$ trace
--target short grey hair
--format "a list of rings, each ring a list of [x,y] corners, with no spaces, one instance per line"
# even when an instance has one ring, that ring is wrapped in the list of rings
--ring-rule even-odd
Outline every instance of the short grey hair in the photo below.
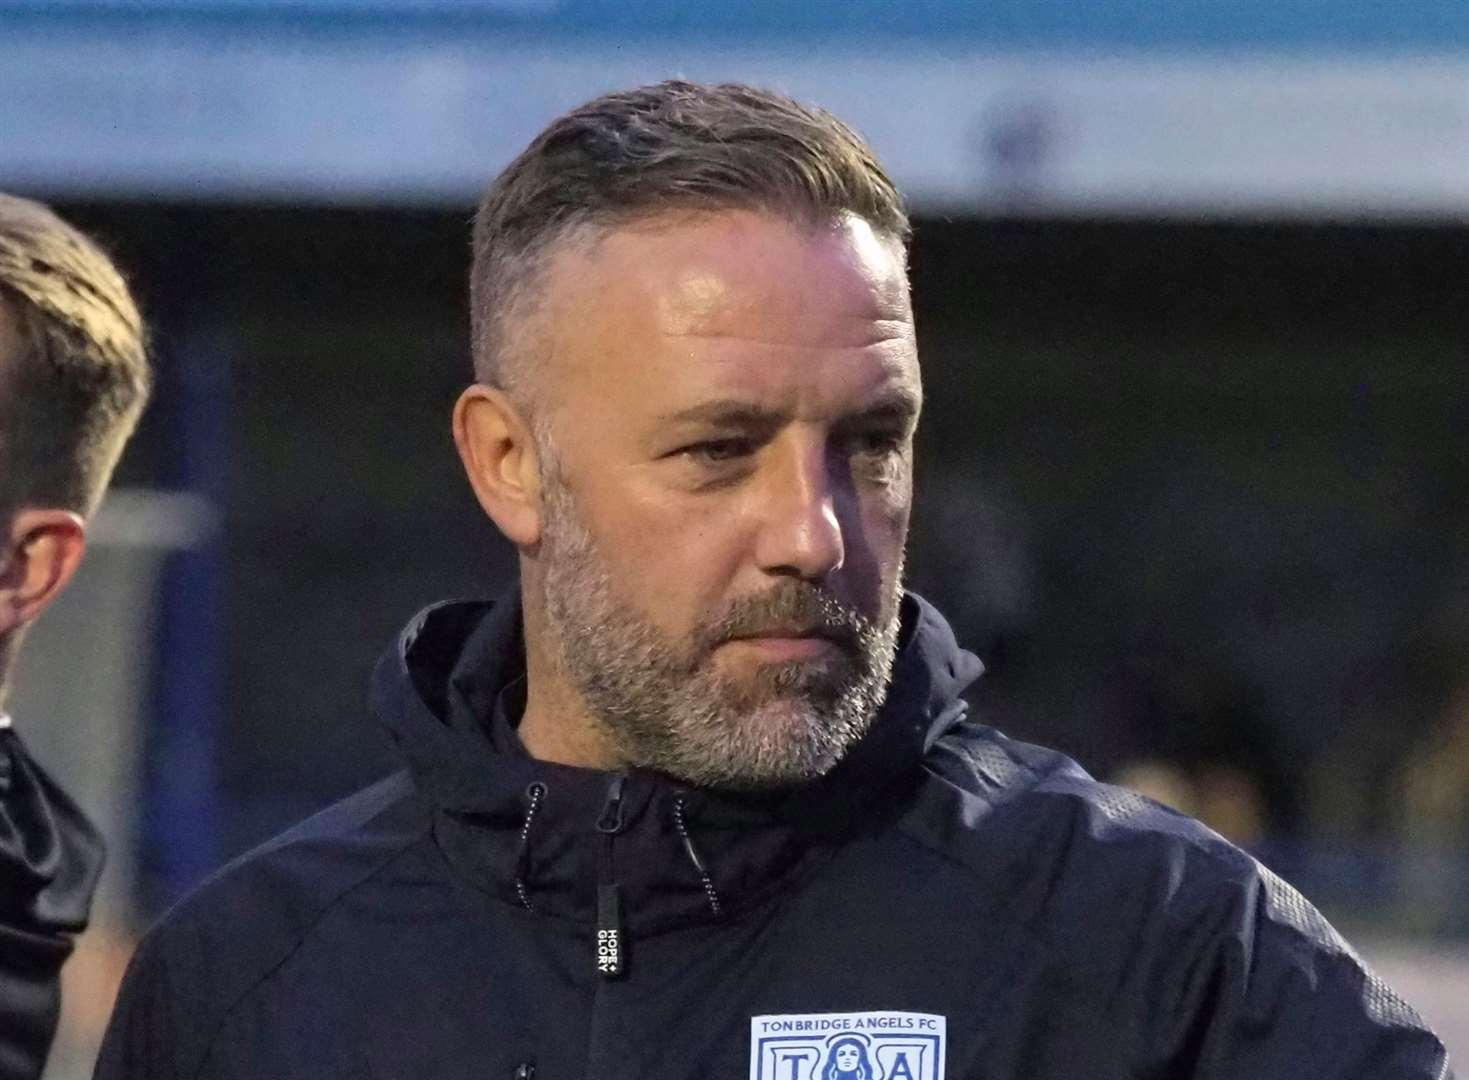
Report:
[[[772,92],[738,84],[705,85],[682,81],[669,81],[600,97],[556,119],[494,181],[481,199],[475,221],[470,285],[472,342],[476,379],[514,393],[523,375],[516,361],[511,324],[531,309],[552,248],[574,234],[596,233],[664,213],[751,209],[815,226],[852,214],[906,250],[911,230],[902,197],[863,138],[836,117]]]

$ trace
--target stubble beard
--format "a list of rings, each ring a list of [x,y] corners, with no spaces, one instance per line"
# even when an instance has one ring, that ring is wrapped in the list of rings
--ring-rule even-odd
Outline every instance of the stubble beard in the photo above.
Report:
[[[785,787],[826,774],[868,730],[887,695],[898,637],[901,565],[876,620],[867,618],[813,583],[786,578],[763,594],[735,599],[692,630],[686,642],[673,641],[620,595],[606,563],[554,468],[546,469],[542,547],[545,627],[552,661],[581,698],[591,719],[626,763],[654,770],[695,786],[752,790]],[[720,671],[713,652],[732,638],[790,624],[817,627],[840,645],[821,660],[765,664],[743,678]]]

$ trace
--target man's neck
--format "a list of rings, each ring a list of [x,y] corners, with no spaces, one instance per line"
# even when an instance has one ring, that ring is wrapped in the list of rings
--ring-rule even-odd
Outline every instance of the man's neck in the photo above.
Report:
[[[531,757],[544,761],[590,769],[613,770],[624,764],[613,745],[589,714],[581,697],[565,680],[557,666],[526,635],[526,707],[517,730],[521,742]]]
[[[534,710],[528,702],[526,713],[518,730],[521,741],[529,755],[538,760],[590,769],[613,770],[621,764],[616,755],[610,752],[602,740],[585,737],[586,732],[568,728],[559,718],[553,718]]]

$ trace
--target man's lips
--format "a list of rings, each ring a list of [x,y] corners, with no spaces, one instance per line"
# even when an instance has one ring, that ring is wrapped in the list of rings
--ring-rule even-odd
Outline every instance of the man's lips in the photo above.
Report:
[[[750,650],[769,660],[788,661],[814,659],[838,650],[840,645],[830,637],[808,635],[804,636],[757,636],[732,638],[729,643]]]
[[[790,627],[772,627],[733,636],[727,642],[753,651],[768,659],[783,660],[813,659],[835,651],[844,651],[849,647],[846,638],[837,631]]]

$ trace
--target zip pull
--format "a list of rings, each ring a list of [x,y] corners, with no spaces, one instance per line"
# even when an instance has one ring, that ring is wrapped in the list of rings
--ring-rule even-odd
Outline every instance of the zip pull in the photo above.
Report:
[[[596,969],[602,977],[613,978],[623,975],[625,967],[621,923],[620,887],[611,882],[598,885],[597,898]]]
[[[616,978],[624,973],[625,961],[619,886],[616,881],[613,853],[614,838],[623,828],[622,794],[626,776],[620,773],[610,779],[603,809],[596,823],[597,830],[603,834],[604,840],[599,866],[595,952],[596,972],[606,978]]]
[[[622,793],[626,778],[625,774],[619,773],[611,778],[607,791],[607,797],[602,811],[596,823],[596,827],[599,832],[610,835],[620,832],[623,826],[622,811]]]

